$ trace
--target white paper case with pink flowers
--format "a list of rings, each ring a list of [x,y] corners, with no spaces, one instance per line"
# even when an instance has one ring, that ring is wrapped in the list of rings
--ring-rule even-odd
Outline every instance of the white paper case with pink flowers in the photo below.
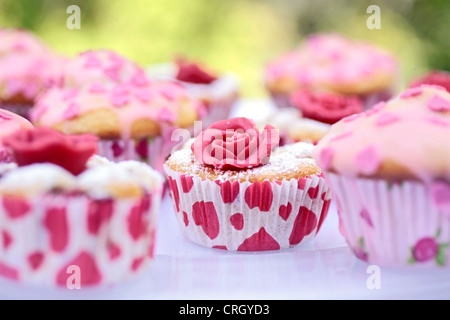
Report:
[[[370,179],[346,177],[331,173],[325,174],[328,183],[333,192],[333,197],[338,209],[341,232],[353,252],[359,259],[382,266],[394,266],[398,267],[413,266],[433,267],[438,266],[449,266],[448,260],[450,237],[450,215],[437,205],[429,186],[425,183],[404,181],[397,183],[376,179]]]

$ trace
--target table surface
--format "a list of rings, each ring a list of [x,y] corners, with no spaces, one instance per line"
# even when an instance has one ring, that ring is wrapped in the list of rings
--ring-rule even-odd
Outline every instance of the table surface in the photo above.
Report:
[[[162,200],[158,222],[155,257],[146,271],[138,276],[126,282],[110,287],[86,288],[79,290],[53,289],[25,286],[0,278],[0,299],[140,299],[177,300],[192,299],[197,300],[227,300],[256,299],[286,300],[299,299],[450,299],[450,273],[448,269],[435,269],[431,270],[411,268],[401,269],[372,266],[355,258],[338,230],[337,212],[333,204],[319,234],[310,241],[292,248],[279,251],[250,253],[246,252],[231,252],[215,249],[205,248],[189,242],[182,237],[176,221],[171,199],[167,196]],[[236,107],[235,115],[242,115],[251,117],[256,114],[263,115],[272,107],[268,101],[255,99],[245,101],[245,108],[241,108],[243,102]]]

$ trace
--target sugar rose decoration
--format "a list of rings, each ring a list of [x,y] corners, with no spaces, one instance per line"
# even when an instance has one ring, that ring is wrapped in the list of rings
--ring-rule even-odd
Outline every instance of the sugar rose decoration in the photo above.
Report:
[[[256,127],[253,121],[243,117],[226,120],[218,121],[202,132],[195,140],[191,147],[196,159],[206,165],[209,165],[222,170],[235,170],[251,168],[259,166],[268,163],[273,148],[279,144],[279,131],[272,126],[268,125],[261,131]]]
[[[179,57],[176,62],[178,67],[178,71],[176,77],[177,80],[191,83],[200,84],[209,84],[215,81],[218,78],[205,70],[199,65],[195,63],[187,61]]]
[[[65,169],[75,175],[79,174],[85,170],[88,159],[97,152],[97,144],[98,138],[92,134],[74,135],[65,135],[55,130],[48,128],[37,128],[33,129],[18,131],[9,136],[4,138],[3,143],[10,151],[13,156],[14,160],[19,166],[23,166],[38,163],[53,163]]]

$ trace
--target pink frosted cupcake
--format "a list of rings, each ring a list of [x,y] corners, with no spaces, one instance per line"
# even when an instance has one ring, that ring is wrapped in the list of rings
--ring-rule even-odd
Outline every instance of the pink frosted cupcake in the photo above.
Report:
[[[202,119],[203,126],[207,127],[214,122],[219,120],[228,119],[236,102],[239,97],[240,85],[238,77],[233,73],[229,72],[225,73],[219,73],[211,71],[206,67],[198,63],[177,58],[177,62],[150,67],[148,71],[149,76],[155,79],[170,80],[176,81],[185,86],[192,97],[201,101],[206,106],[206,111]]]
[[[113,284],[124,280],[145,270],[153,255],[157,215],[162,186],[162,177],[148,166],[140,162],[128,161],[113,163],[94,155],[96,148],[96,137],[91,135],[75,136],[65,136],[53,130],[41,128],[34,130],[22,130],[4,139],[4,143],[12,152],[17,165],[3,171],[0,180],[0,276],[26,284],[75,288]]]
[[[141,160],[147,162],[155,169],[162,171],[162,165],[178,141],[172,141],[171,136],[174,130],[180,128],[191,128],[196,120],[200,119],[203,106],[197,101],[192,99],[183,87],[173,82],[151,82],[147,81],[122,83],[104,83],[100,80],[77,87],[54,87],[48,90],[40,96],[31,115],[33,123],[38,127],[49,127],[67,134],[76,134],[91,133],[99,137],[99,154],[113,161],[134,160]]]
[[[393,266],[421,265],[426,266],[448,266],[450,232],[450,94],[442,87],[422,85],[407,90],[388,102],[379,104],[367,112],[345,118],[332,126],[329,132],[318,144],[313,153],[319,165],[323,169],[337,204],[341,225],[341,230],[351,248],[357,257],[374,264]]]
[[[63,58],[59,57],[34,35],[28,31],[16,29],[0,29],[0,107],[11,111],[27,118],[37,96],[48,87],[58,83],[61,73],[63,62]]]
[[[347,38],[338,34],[324,33],[311,35],[296,49],[269,63],[265,71],[265,85],[278,107],[295,106],[307,114],[314,115],[313,108],[308,102],[314,101],[316,105],[323,105],[323,100],[331,99],[341,101],[340,109],[344,110],[358,107],[362,109],[368,109],[376,103],[390,98],[397,85],[399,69],[397,60],[389,54],[367,43]],[[291,101],[291,95],[299,90],[305,98]],[[334,110],[323,111],[323,106],[319,112],[323,117],[328,113],[338,111]],[[340,112],[342,118],[352,113]]]
[[[184,148],[173,153],[164,166],[175,207],[176,215],[181,231],[188,240],[203,246],[234,251],[256,251],[285,249],[314,238],[326,217],[330,202],[330,192],[315,162],[311,157],[313,145],[308,143],[300,143],[274,148],[278,143],[278,131],[269,125],[259,131],[248,118],[234,118],[216,122],[187,144]]]

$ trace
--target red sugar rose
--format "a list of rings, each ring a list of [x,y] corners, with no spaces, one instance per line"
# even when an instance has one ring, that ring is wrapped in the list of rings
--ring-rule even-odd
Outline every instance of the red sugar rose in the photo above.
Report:
[[[92,134],[74,135],[65,135],[52,129],[46,128],[31,129],[18,131],[7,137],[3,140],[5,147],[10,150],[15,162],[20,166],[29,165],[35,163],[52,163],[62,167],[75,175],[79,174],[85,170],[87,161],[91,156],[97,152],[97,144],[98,138]]]
[[[255,167],[268,162],[272,150],[279,142],[279,133],[274,127],[267,125],[261,133],[251,120],[242,117],[219,121],[215,123],[198,135],[191,147],[196,159],[206,165],[211,165],[218,169],[227,170],[237,170]]]
[[[202,84],[210,84],[218,78],[209,73],[203,69],[198,65],[194,63],[188,62],[182,59],[179,59],[175,62],[178,66],[178,71],[176,77],[177,80],[191,83]]]
[[[329,92],[323,93],[319,93],[301,89],[293,93],[290,98],[292,103],[295,107],[299,108],[305,118],[308,118],[329,124],[333,124],[341,119],[350,115],[359,113],[363,111],[363,106],[361,100],[356,96],[347,96]]]
[[[424,84],[431,85],[436,85],[445,88],[449,93],[450,91],[450,73],[443,71],[438,70],[434,70],[416,79],[411,83],[410,88],[415,87],[419,87]]]

